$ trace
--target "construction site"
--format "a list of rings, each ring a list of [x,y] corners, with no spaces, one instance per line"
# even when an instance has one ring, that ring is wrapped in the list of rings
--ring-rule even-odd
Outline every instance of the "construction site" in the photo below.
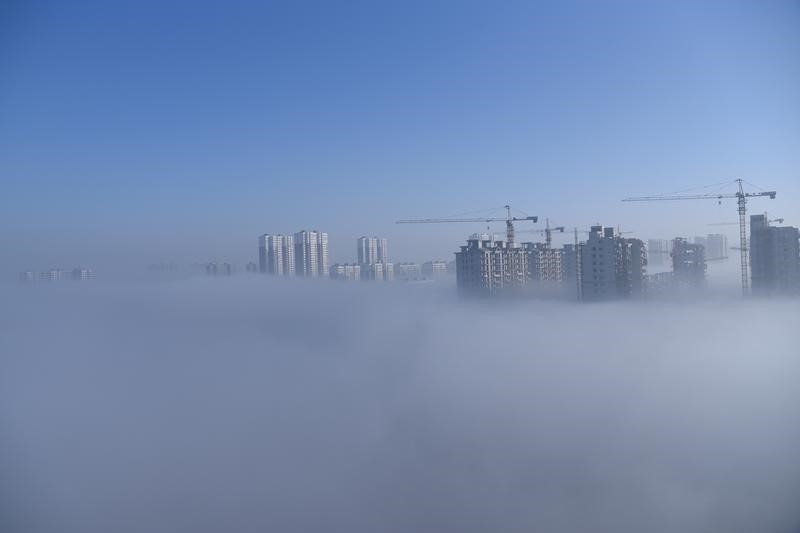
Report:
[[[783,219],[771,219],[765,214],[747,216],[747,203],[756,198],[775,199],[776,191],[746,191],[743,179],[722,184],[736,188],[731,192],[660,195],[624,198],[623,202],[714,200],[721,204],[725,199],[735,199],[739,222],[708,224],[712,225],[737,224],[739,231],[739,245],[730,247],[724,234],[711,234],[691,240],[684,235],[668,239],[650,239],[647,244],[641,239],[628,236],[617,227],[594,224],[587,229],[575,227],[568,231],[564,225],[551,226],[549,217],[545,219],[545,228],[517,229],[515,222],[537,223],[540,217],[523,213],[515,217],[509,204],[504,207],[506,217],[404,219],[395,221],[399,224],[482,223],[505,222],[505,235],[498,236],[489,231],[472,234],[455,254],[456,284],[460,293],[478,296],[506,296],[557,297],[589,302],[625,299],[638,299],[675,294],[701,294],[706,286],[709,261],[724,261],[728,259],[728,250],[738,251],[742,295],[759,294],[800,294],[800,246],[798,228],[789,226],[772,226],[772,222],[783,223]],[[556,248],[553,244],[553,234],[571,233],[571,241]],[[668,264],[672,270],[649,274],[647,265],[651,262],[658,265]],[[520,233],[538,234],[542,240],[518,242]]]

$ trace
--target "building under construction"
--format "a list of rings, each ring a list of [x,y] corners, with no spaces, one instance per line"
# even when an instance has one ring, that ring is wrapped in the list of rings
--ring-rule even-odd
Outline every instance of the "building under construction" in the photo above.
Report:
[[[752,274],[752,288],[754,293],[783,293],[800,291],[800,249],[798,228],[787,226],[770,226],[770,222],[765,215],[752,215],[750,219],[750,246],[749,251]]]
[[[630,298],[644,295],[646,286],[646,270],[647,264],[646,249],[641,239],[624,238],[615,233],[614,227],[591,226],[588,240],[580,245],[580,274],[581,298],[586,301],[597,301]]]
[[[456,254],[456,274],[457,286],[461,292],[483,294],[490,295],[522,287],[528,282],[528,254],[520,247],[512,246],[506,241],[494,240],[492,235],[483,233],[472,235]]]
[[[672,269],[674,282],[678,284],[687,285],[694,287],[702,287],[705,283],[706,267],[705,248],[702,244],[690,243],[687,239],[679,237],[672,241]]]

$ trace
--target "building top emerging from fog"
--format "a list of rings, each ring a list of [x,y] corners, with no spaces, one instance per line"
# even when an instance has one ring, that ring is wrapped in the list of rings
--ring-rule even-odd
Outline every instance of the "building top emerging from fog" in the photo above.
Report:
[[[752,288],[754,292],[769,293],[796,292],[800,290],[800,245],[798,228],[789,226],[779,227],[770,225],[766,215],[751,215],[750,220],[750,244],[749,248],[752,277]]]

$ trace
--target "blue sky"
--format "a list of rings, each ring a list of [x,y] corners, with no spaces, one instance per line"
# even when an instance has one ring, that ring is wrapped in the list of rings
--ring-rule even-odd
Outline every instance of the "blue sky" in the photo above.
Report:
[[[623,196],[675,191],[741,177],[779,193],[777,200],[752,203],[798,226],[800,213],[800,2],[247,2],[3,2],[0,12],[0,237],[6,271],[78,264],[139,267],[156,261],[254,260],[257,234],[315,228],[329,231],[333,261],[354,260],[356,238],[363,233],[387,235],[394,260],[449,258],[474,225],[396,226],[392,220],[486,210],[506,203],[559,224],[585,226],[597,222],[623,226],[644,238],[707,233],[707,223],[736,219],[734,203],[622,204]]]

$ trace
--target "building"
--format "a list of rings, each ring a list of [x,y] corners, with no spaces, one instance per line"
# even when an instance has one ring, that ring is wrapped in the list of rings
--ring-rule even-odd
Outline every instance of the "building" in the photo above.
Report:
[[[378,261],[377,256],[377,237],[370,237],[362,236],[357,241],[357,262],[360,264],[372,264]]]
[[[357,241],[357,259],[359,264],[370,264],[378,262],[385,263],[389,263],[388,250],[388,242],[386,238],[376,237],[370,237],[362,236]]]
[[[521,244],[528,256],[528,277],[529,281],[549,282],[553,284],[561,283],[564,277],[563,264],[563,257],[564,253],[562,249],[551,248],[544,243],[536,243],[529,242]]]
[[[311,277],[327,277],[329,272],[328,259],[328,234],[323,232],[302,230],[294,235],[294,253],[295,270],[298,276]]]
[[[361,265],[346,263],[342,264],[336,263],[330,269],[330,275],[331,279],[336,279],[350,281],[357,281],[361,279]]]
[[[664,265],[668,260],[672,251],[672,241],[664,239],[648,239],[647,254],[648,263],[655,265]]]
[[[707,238],[702,236],[695,236],[694,239],[694,244],[703,246],[705,248],[707,245]]]
[[[687,239],[679,237],[673,240],[672,249],[672,265],[673,279],[675,283],[686,284],[697,287],[704,285],[705,281],[706,270],[705,249],[702,245],[689,243]]]
[[[392,263],[385,263],[377,262],[370,264],[364,264],[360,265],[361,269],[361,279],[365,281],[394,281],[394,267]]]
[[[66,271],[59,269],[51,269],[48,271],[43,271],[39,273],[39,281],[60,281],[68,278],[68,275]]]
[[[439,279],[447,276],[448,272],[448,263],[445,261],[434,260],[425,262],[422,266],[422,275],[427,279]]]
[[[278,235],[265,234],[259,237],[259,272],[268,274],[290,276],[295,275],[295,255],[294,238],[290,235]]]
[[[259,272],[259,266],[252,262],[248,262],[246,265],[245,269],[247,273],[254,273]]]
[[[60,281],[67,280],[84,281],[95,280],[94,270],[87,268],[82,268],[78,267],[71,270],[56,269],[52,269],[45,271],[37,272],[32,270],[20,272],[19,277],[20,282],[26,283],[30,283],[38,281]]]
[[[397,279],[404,281],[417,281],[423,279],[422,270],[418,263],[410,262],[402,262],[394,264],[394,272]]]
[[[82,268],[78,267],[73,269],[71,273],[71,279],[77,281],[87,281],[95,279],[95,275],[92,269]]]
[[[231,264],[226,262],[222,263],[211,262],[205,264],[205,273],[210,276],[221,276],[219,275],[229,276],[233,274],[234,270]]]
[[[751,215],[750,220],[750,243],[749,248],[750,256],[752,287],[754,293],[777,293],[794,292],[800,290],[800,245],[798,228],[788,226],[784,227],[770,226],[767,217],[763,215]]]
[[[727,237],[723,234],[708,234],[706,238],[705,256],[706,260],[720,260],[728,258],[728,244]]]
[[[527,265],[528,255],[522,248],[509,246],[506,241],[495,241],[489,234],[473,234],[456,254],[456,280],[458,289],[462,292],[489,295],[504,292],[512,292],[523,287],[528,282],[528,269]]]
[[[586,301],[595,301],[627,298],[643,295],[646,287],[646,248],[641,240],[624,238],[614,233],[614,227],[591,226],[588,240],[580,245],[580,259],[581,291],[582,299]]]

